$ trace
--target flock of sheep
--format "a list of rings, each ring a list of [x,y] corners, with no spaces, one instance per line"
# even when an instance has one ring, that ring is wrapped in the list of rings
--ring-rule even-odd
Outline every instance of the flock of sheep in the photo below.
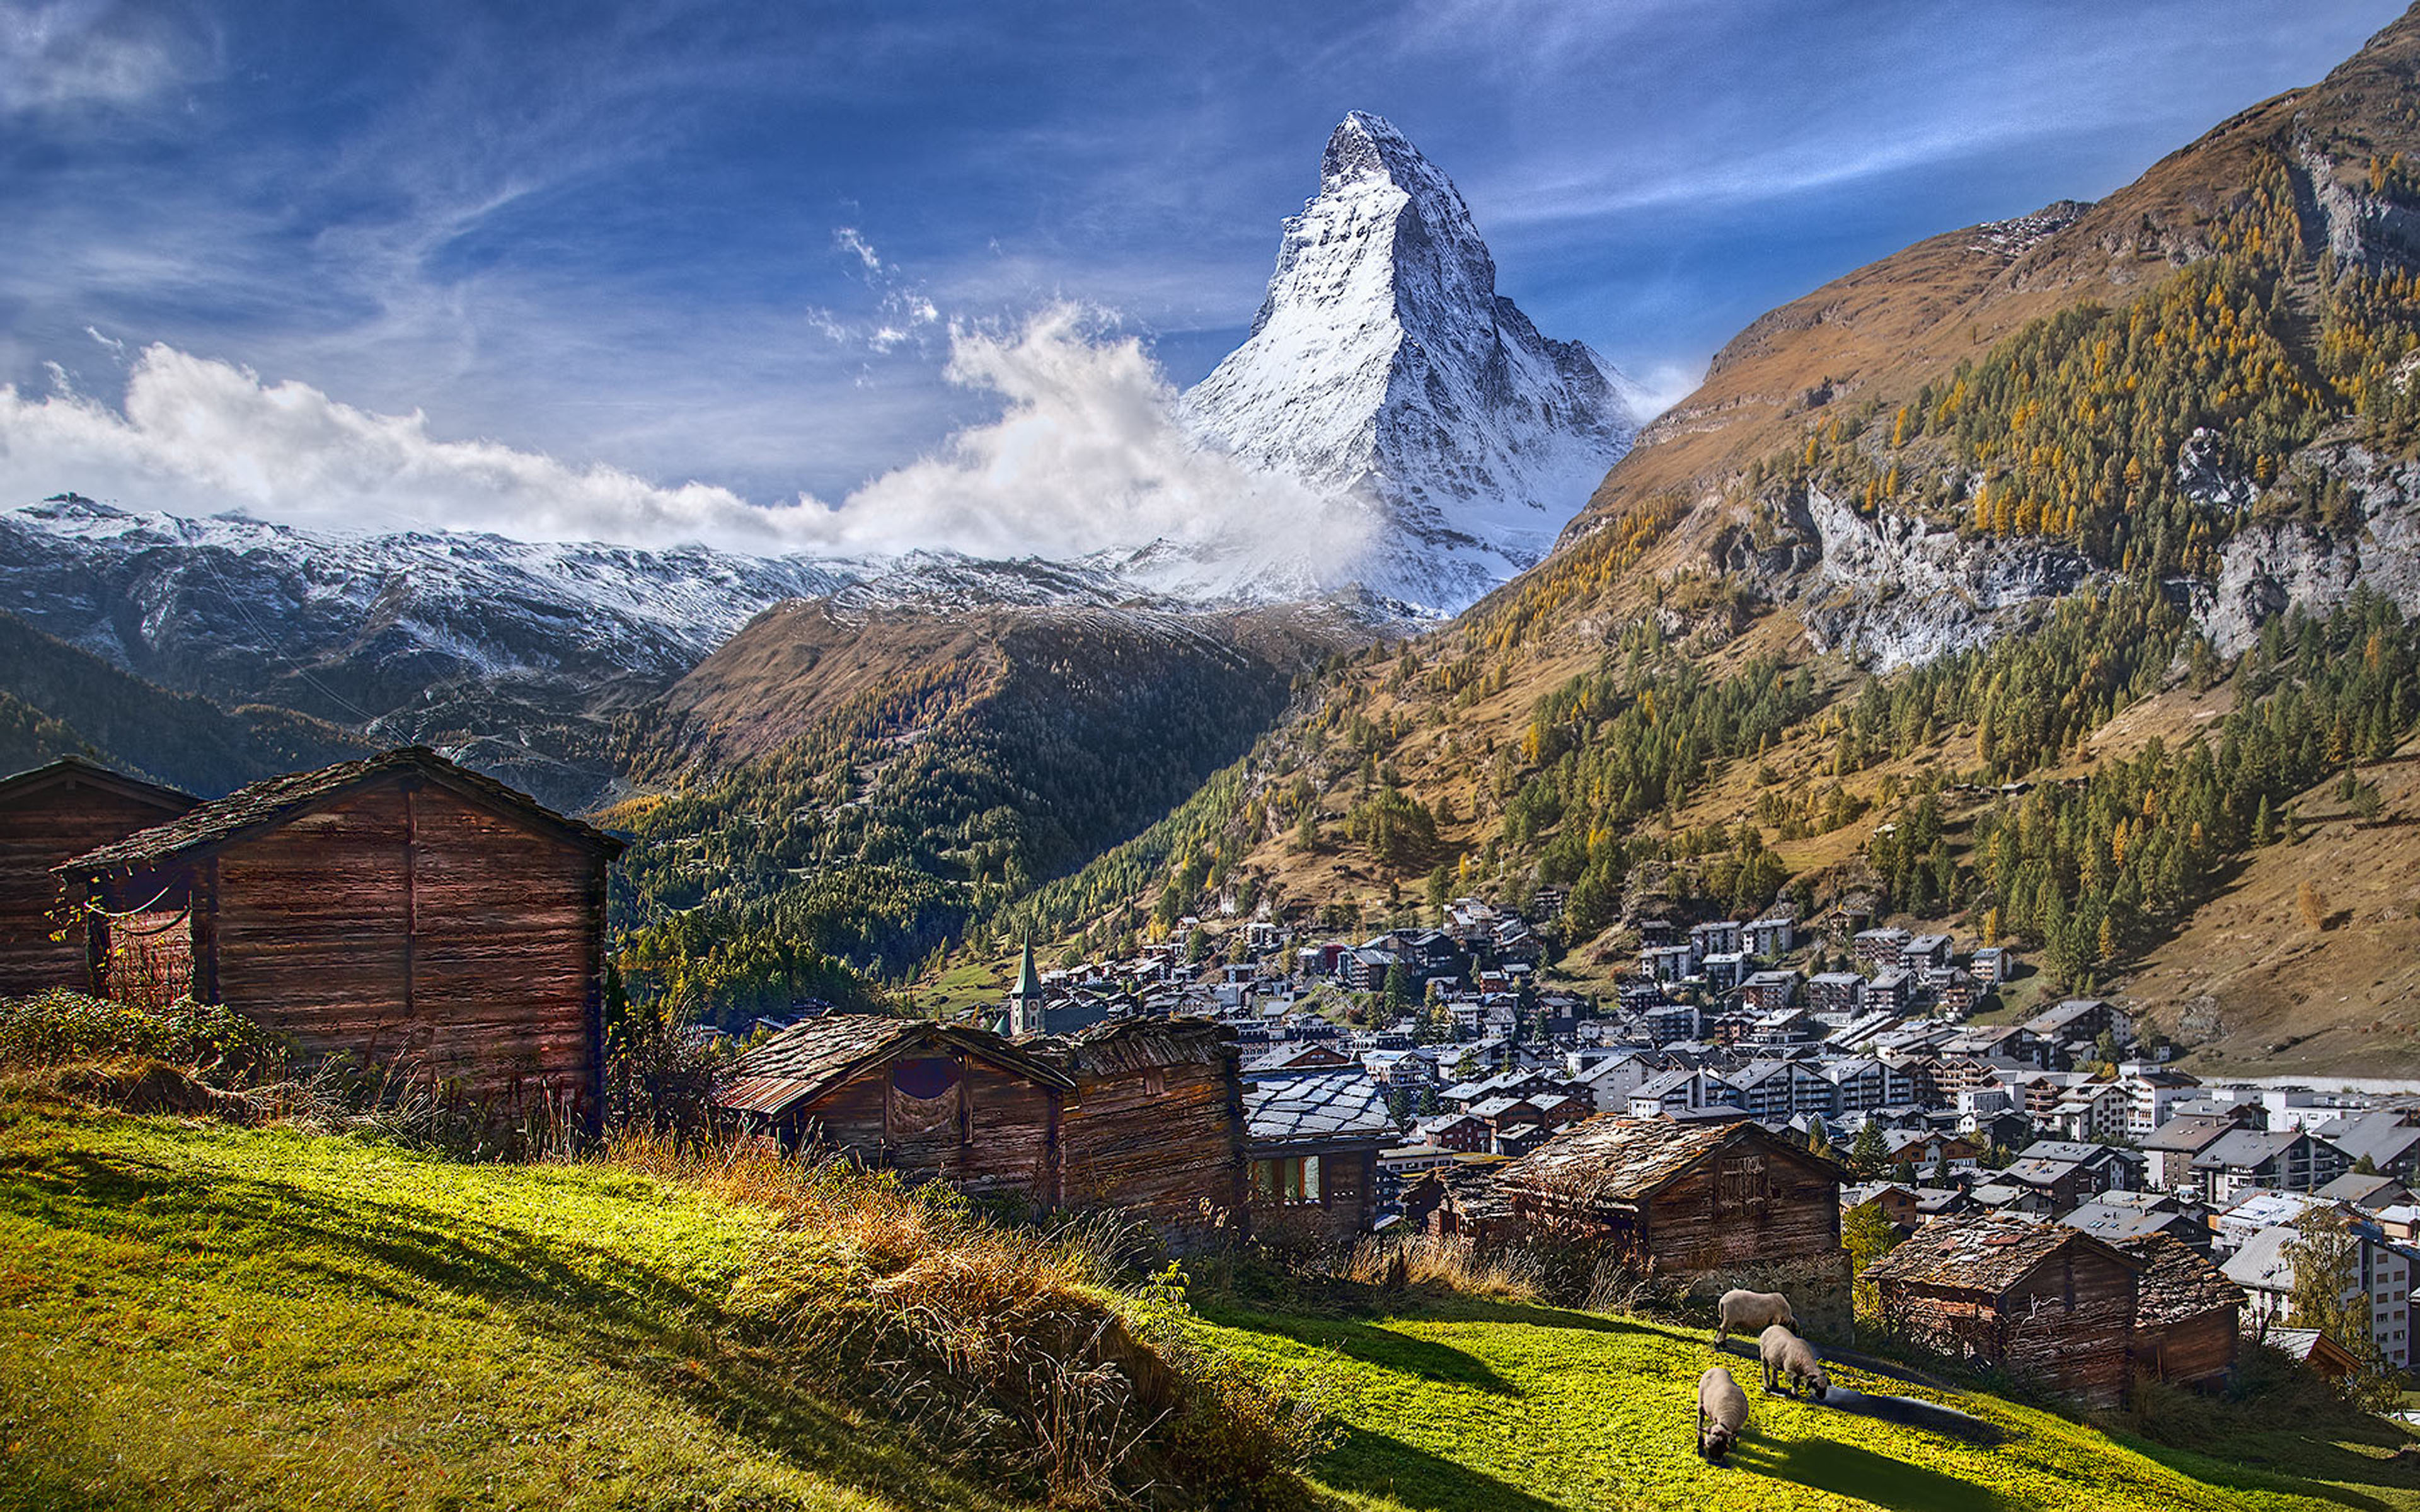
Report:
[[[1732,1332],[1759,1331],[1759,1350],[1765,1391],[1787,1390],[1793,1396],[1806,1389],[1820,1403],[1829,1393],[1829,1381],[1816,1348],[1797,1334],[1795,1317],[1786,1295],[1733,1289],[1721,1296],[1714,1345],[1721,1349]],[[1700,1377],[1698,1396],[1698,1450],[1708,1462],[1720,1465],[1735,1446],[1748,1417],[1748,1399],[1728,1368],[1716,1365]]]

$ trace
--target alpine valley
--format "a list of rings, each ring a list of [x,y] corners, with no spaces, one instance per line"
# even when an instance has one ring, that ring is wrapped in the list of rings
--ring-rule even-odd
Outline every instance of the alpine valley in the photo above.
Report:
[[[1937,235],[1767,313],[1723,347],[1699,388],[1662,414],[1587,346],[1544,337],[1506,297],[1462,194],[1389,124],[1357,112],[1336,128],[1247,340],[1177,405],[1196,438],[1367,521],[1366,548],[1332,569],[1240,578],[1207,548],[1045,561],[769,559],[444,534],[345,537],[56,498],[0,516],[1,633],[0,737],[17,760],[82,748],[206,791],[363,746],[422,739],[633,839],[613,900],[625,978],[694,995],[726,1023],[873,978],[987,999],[1015,940],[1096,956],[1203,913],[1408,918],[1449,896],[1564,890],[1556,971],[1601,986],[1635,957],[1642,921],[1753,915],[1779,899],[2014,944],[2035,969],[2002,994],[2008,1015],[2085,989],[2133,1000],[2205,1067],[2420,1071],[2420,17],[2405,16],[2322,81],[2235,116],[2110,196]]]

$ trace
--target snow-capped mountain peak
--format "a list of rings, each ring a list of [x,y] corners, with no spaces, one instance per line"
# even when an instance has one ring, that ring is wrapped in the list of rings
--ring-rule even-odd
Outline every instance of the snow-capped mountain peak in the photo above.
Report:
[[[1377,592],[1436,609],[1454,610],[1542,556],[1630,441],[1639,423],[1625,384],[1583,344],[1544,339],[1512,301],[1496,292],[1496,265],[1453,182],[1382,116],[1355,111],[1334,130],[1323,156],[1320,193],[1286,222],[1276,267],[1249,340],[1185,397],[1187,423],[1251,465],[1293,475],[1321,489],[1367,497],[1385,520],[1374,547],[1344,575]]]

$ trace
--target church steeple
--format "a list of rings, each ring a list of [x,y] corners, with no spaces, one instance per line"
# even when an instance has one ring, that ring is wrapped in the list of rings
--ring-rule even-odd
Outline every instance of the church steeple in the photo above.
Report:
[[[1016,982],[1011,992],[1007,1017],[1009,1036],[1017,1038],[1043,1033],[1043,991],[1030,936],[1023,944]]]

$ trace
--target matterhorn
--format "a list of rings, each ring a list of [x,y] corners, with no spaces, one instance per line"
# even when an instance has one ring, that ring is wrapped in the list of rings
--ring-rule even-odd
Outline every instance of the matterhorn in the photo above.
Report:
[[[1496,286],[1496,266],[1456,186],[1383,117],[1355,111],[1335,129],[1324,152],[1320,193],[1286,223],[1275,270],[1249,339],[1182,399],[1186,421],[1199,435],[1254,467],[1293,477],[1329,496],[1356,501],[1374,515],[1368,548],[1337,577],[1430,612],[1454,612],[1541,558],[1635,437],[1644,408],[1639,391],[1582,343],[1549,340]]]

